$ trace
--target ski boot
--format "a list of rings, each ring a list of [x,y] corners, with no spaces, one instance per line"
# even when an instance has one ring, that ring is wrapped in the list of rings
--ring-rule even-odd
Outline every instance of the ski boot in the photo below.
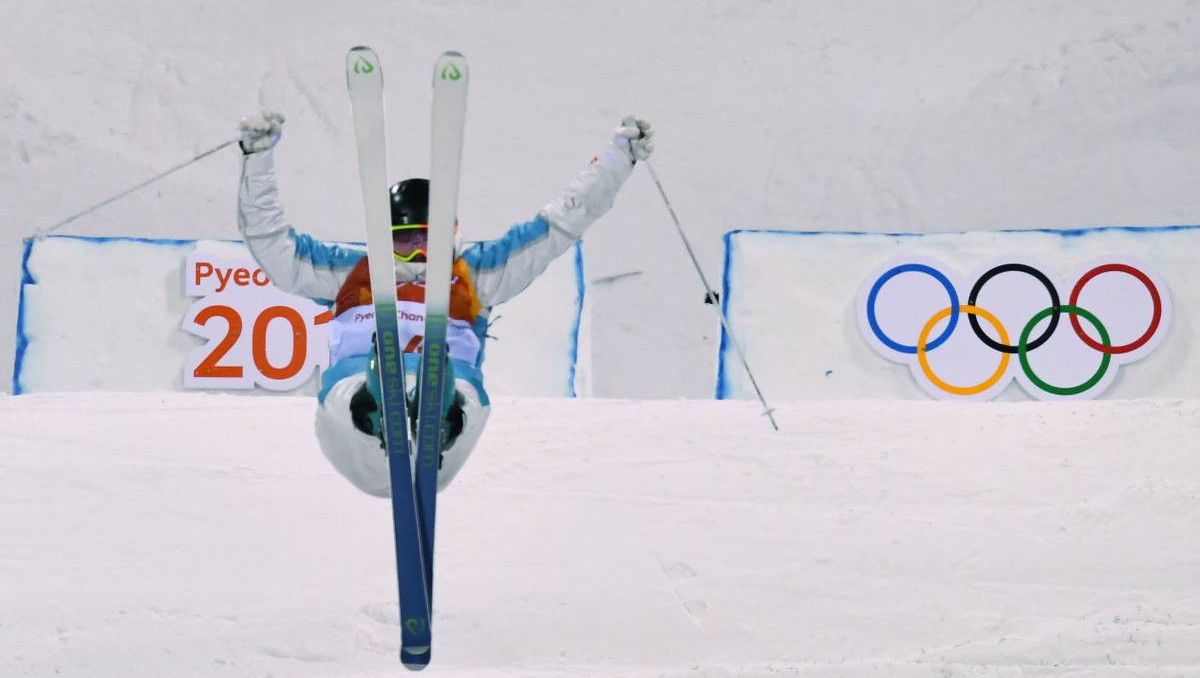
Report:
[[[443,452],[452,446],[464,429],[465,423],[464,398],[455,387],[452,363],[447,362],[444,377],[445,386],[442,401],[442,424],[440,450]],[[413,389],[408,395],[407,401],[408,413],[413,440],[417,437],[417,424],[419,408],[419,399],[417,389]],[[444,460],[444,455],[440,455],[439,460],[439,470]]]
[[[350,409],[353,424],[359,430],[379,438],[382,445],[384,438],[380,414],[380,404],[382,400],[378,358],[373,339],[371,350],[367,357],[366,376],[364,383],[351,398]]]
[[[357,429],[379,438],[382,444],[384,440],[379,405],[382,400],[378,358],[373,339],[371,352],[367,355],[366,378],[364,383],[351,398],[350,407],[352,421]],[[440,449],[444,451],[452,446],[465,427],[464,397],[455,389],[452,364],[448,363],[445,370],[442,419],[444,423],[442,428]],[[417,418],[419,406],[417,388],[407,393],[406,402],[412,438],[416,439]]]

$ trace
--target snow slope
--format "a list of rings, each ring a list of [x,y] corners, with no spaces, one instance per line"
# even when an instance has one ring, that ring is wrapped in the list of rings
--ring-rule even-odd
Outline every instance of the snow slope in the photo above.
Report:
[[[433,675],[488,677],[727,677],[880,678],[970,677],[1181,678],[1200,675],[1200,483],[1197,479],[1200,401],[954,404],[921,402],[832,402],[782,406],[775,435],[748,402],[502,399],[474,459],[440,501]],[[0,397],[0,674],[9,677],[347,677],[400,675],[388,504],[357,493],[321,457],[310,432],[314,400],[181,394],[74,394]]]
[[[380,1],[45,0],[5,5],[0,33],[0,305],[0,380],[9,383],[21,238],[231,137],[238,118],[262,104],[289,115],[279,159],[283,198],[297,226],[322,238],[358,241],[362,224],[341,63],[348,46],[370,43],[384,59],[392,114],[390,165],[398,177],[426,171],[428,66],[443,49],[461,49],[473,62],[461,219],[467,237],[489,238],[547,202],[595,152],[624,113],[649,117],[659,130],[656,166],[712,280],[719,279],[720,235],[733,228],[929,231],[1200,222],[1198,0],[792,1],[668,0],[621,5],[530,0]],[[919,402],[779,403],[782,433],[772,434],[750,402],[499,400],[481,448],[441,503],[434,673],[453,676],[930,678],[1200,676],[1200,561],[1197,465],[1200,401],[954,404]],[[312,399],[185,395],[96,394],[0,398],[0,676],[293,677],[398,675],[396,613],[386,504],[360,495],[330,470],[312,442]],[[637,399],[711,395],[718,331],[654,189],[640,171],[588,239],[596,394]],[[79,235],[232,238],[238,159],[232,148],[65,229]]]
[[[472,88],[462,188],[462,224],[468,237],[491,237],[547,202],[595,152],[619,117],[632,111],[652,119],[659,132],[656,165],[712,279],[719,280],[720,234],[734,228],[929,231],[1200,222],[1200,132],[1195,112],[1200,109],[1200,7],[1192,0],[1008,0],[1001,2],[938,0],[665,0],[627,4],[526,0],[399,1],[40,0],[5,3],[0,32],[0,383],[9,383],[21,238],[233,136],[236,120],[261,104],[280,108],[289,116],[279,164],[285,205],[300,228],[332,240],[359,240],[362,220],[341,63],[348,46],[370,43],[384,59],[394,129],[388,132],[395,175],[422,174],[427,164],[429,68],[438,52],[458,48],[472,60]],[[639,172],[604,222],[588,237],[590,278],[641,272],[594,286],[596,394],[629,397],[711,396],[718,329],[648,178]],[[238,155],[231,149],[65,229],[77,234],[199,238],[232,237]]]

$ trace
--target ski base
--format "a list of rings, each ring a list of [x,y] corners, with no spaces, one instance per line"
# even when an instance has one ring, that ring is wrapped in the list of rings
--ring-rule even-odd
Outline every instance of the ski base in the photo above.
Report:
[[[375,313],[377,358],[380,366],[381,394],[380,413],[389,468],[401,628],[402,661],[407,649],[415,656],[428,653],[431,644],[429,587],[420,513],[414,489],[406,406],[403,354],[400,349],[395,288],[396,284],[387,175],[383,83],[380,63],[374,51],[365,47],[355,47],[346,54],[346,74],[353,115],[354,133],[358,156],[368,243],[368,262]]]
[[[421,670],[430,663],[434,545],[438,470],[441,455],[444,398],[451,378],[448,361],[447,332],[467,87],[467,60],[457,52],[444,52],[435,65],[433,88],[433,119],[428,235],[425,275],[425,326],[417,389],[418,396],[415,441],[409,438],[403,358],[398,341],[396,283],[388,194],[382,72],[377,55],[368,47],[355,47],[346,54],[346,75],[352,106],[367,229],[368,259],[376,327],[376,347],[380,367],[381,393],[380,413],[390,474],[401,628],[400,662],[411,670]]]

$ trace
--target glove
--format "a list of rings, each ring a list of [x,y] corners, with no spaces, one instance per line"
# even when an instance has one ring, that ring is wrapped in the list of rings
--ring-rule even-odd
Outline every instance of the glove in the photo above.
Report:
[[[633,165],[638,160],[646,160],[653,151],[653,131],[650,124],[646,121],[632,116],[628,116],[621,121],[621,126],[617,128],[612,143]]]
[[[276,112],[262,110],[242,119],[239,125],[239,129],[241,133],[240,145],[244,154],[256,153],[270,149],[279,141],[282,133],[282,125],[285,120],[283,115]]]

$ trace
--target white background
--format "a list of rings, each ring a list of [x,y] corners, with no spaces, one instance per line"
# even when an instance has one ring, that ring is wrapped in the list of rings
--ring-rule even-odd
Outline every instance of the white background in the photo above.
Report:
[[[177,244],[117,240],[97,242],[75,238],[50,237],[36,243],[28,264],[36,283],[25,286],[25,334],[29,340],[20,372],[22,392],[101,390],[128,391],[180,391],[185,372],[212,349],[205,349],[208,340],[182,329],[191,312],[200,308],[200,297],[190,295],[184,284],[194,282],[184,260],[194,251],[226,260],[253,261],[242,243],[205,241]],[[574,364],[576,325],[579,319],[576,254],[573,249],[554,262],[522,295],[493,312],[489,329],[485,378],[489,393],[496,395],[559,396],[570,393],[574,365],[574,392],[588,395],[587,363]],[[328,354],[327,325],[309,334],[309,355]],[[240,347],[248,365],[254,314],[244,313]],[[263,296],[282,295],[274,288],[260,292],[252,289],[250,307],[262,307]],[[206,328],[219,340],[226,336],[226,322],[214,318]],[[298,393],[316,394],[319,378],[300,379]],[[289,335],[284,352],[271,358],[276,367],[287,364],[291,343]],[[267,333],[291,333],[287,322],[273,321]],[[249,369],[235,388],[244,388],[254,380]],[[302,299],[315,317],[319,306]],[[580,342],[586,348],[586,314]],[[238,361],[230,355],[219,364],[233,364]]]
[[[489,0],[378,2],[140,0],[7,2],[0,30],[0,242],[0,355],[0,389],[8,386],[21,238],[233,136],[238,118],[266,103],[289,116],[278,160],[283,202],[298,227],[330,240],[362,240],[362,217],[342,65],[347,47],[369,43],[382,56],[390,111],[389,164],[396,178],[427,172],[430,80],[433,61],[442,50],[458,49],[471,60],[472,80],[461,192],[463,234],[468,238],[490,238],[550,200],[599,149],[622,114],[649,117],[658,131],[656,166],[711,278],[719,279],[722,233],[733,228],[928,231],[1200,222],[1198,7],[1186,0],[841,1],[666,0],[631,4]],[[718,327],[649,179],[640,170],[589,239],[589,277],[638,273],[594,288],[596,394],[635,397],[711,397]],[[66,229],[77,234],[234,238],[238,155],[230,149]]]
[[[856,306],[864,286],[869,287],[891,260],[935,260],[960,278],[959,302],[966,304],[976,267],[1002,259],[1030,259],[1045,262],[1046,272],[1057,280],[1064,305],[1081,274],[1106,256],[1117,252],[1158,272],[1169,289],[1172,301],[1170,327],[1163,326],[1152,353],[1141,350],[1126,357],[1146,356],[1120,368],[1103,398],[1200,398],[1200,347],[1195,330],[1195,309],[1200,308],[1200,276],[1194,254],[1200,247],[1200,229],[1149,230],[1107,229],[1067,237],[1047,232],[940,234],[919,237],[882,235],[743,233],[733,234],[727,306],[732,326],[740,338],[763,391],[777,399],[889,398],[928,399],[906,366],[880,356],[862,337]],[[958,341],[979,357],[971,360],[981,373],[960,378],[956,384],[982,383],[998,365],[998,354],[974,340],[962,317],[965,335],[958,329],[946,346]],[[1086,346],[1075,352],[1068,318],[1063,318],[1062,340],[1087,364],[1081,374],[1046,371],[1046,379],[1061,386],[1083,382],[1100,362]],[[727,347],[725,357],[726,386],[733,397],[754,398],[752,387],[733,349]],[[945,307],[945,292],[932,277],[913,275],[918,284],[930,289],[930,308],[924,318]],[[1136,280],[1117,273],[1119,289],[1132,289],[1147,306],[1148,295]],[[1019,386],[1012,383],[997,397],[1010,400],[1029,399]],[[1030,297],[1040,304],[1047,293],[1032,281]],[[1114,313],[1098,310],[1102,322],[1121,322]],[[1125,328],[1113,342],[1132,340]],[[793,284],[780,285],[778,281],[790,273]],[[1081,305],[1093,291],[1089,284],[1081,297]],[[1009,333],[1019,332],[1017,321],[1010,321]],[[1030,358],[1035,370],[1040,369],[1036,352]],[[880,317],[889,320],[886,300]],[[1009,369],[1019,373],[1015,355]],[[980,299],[985,302],[990,288],[985,287]],[[935,366],[941,358],[933,353],[930,359]],[[1027,319],[1036,311],[1015,314]],[[1139,319],[1130,316],[1128,325],[1137,325]]]

